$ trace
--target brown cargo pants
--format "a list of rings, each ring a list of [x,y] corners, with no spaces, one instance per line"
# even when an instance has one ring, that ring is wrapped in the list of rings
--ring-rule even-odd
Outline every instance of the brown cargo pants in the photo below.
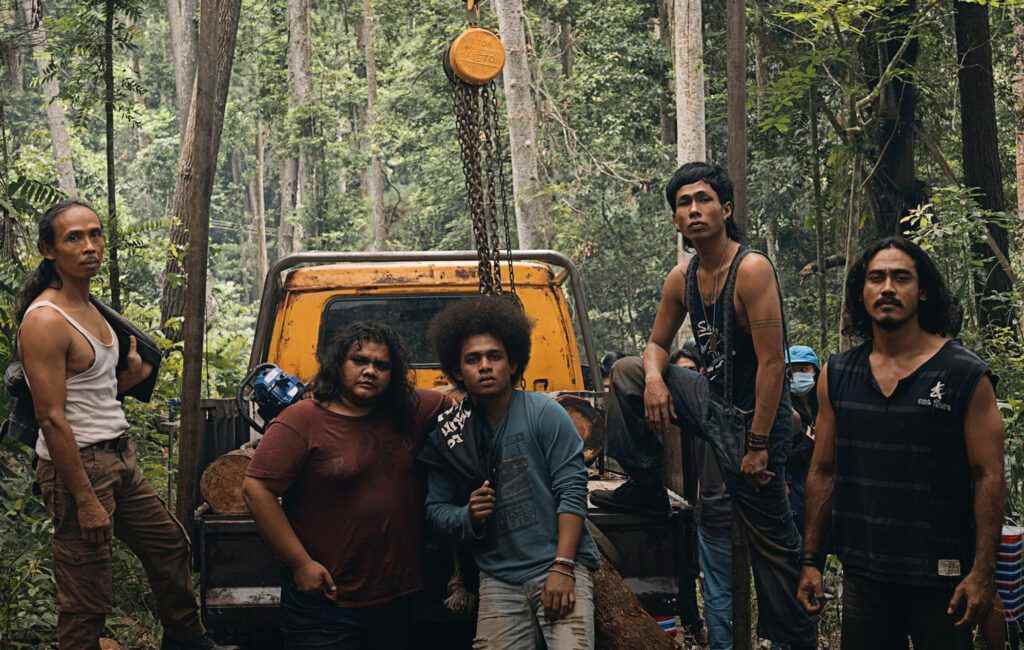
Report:
[[[184,530],[143,476],[137,465],[135,443],[125,435],[113,448],[89,447],[79,450],[83,465],[98,498],[111,516],[114,535],[125,543],[141,561],[154,595],[166,636],[185,641],[205,633],[191,585],[190,542]],[[38,459],[37,476],[54,528],[52,544],[58,618],[57,633],[60,650],[98,650],[106,615],[113,611],[112,543],[94,544],[84,540],[80,531],[74,499],[56,473],[52,462]]]

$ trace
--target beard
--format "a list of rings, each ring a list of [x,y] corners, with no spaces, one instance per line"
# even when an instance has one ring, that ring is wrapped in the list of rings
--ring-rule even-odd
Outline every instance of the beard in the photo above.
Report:
[[[893,332],[898,330],[912,320],[917,314],[917,309],[901,318],[893,316],[885,315],[879,318],[872,317],[872,321],[882,330],[888,332]]]

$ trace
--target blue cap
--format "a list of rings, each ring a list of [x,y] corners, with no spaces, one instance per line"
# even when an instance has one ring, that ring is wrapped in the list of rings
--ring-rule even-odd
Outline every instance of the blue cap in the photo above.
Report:
[[[816,368],[820,370],[820,362],[818,357],[811,347],[803,345],[792,345],[787,352],[786,359],[786,365],[798,363],[808,363],[813,364]]]

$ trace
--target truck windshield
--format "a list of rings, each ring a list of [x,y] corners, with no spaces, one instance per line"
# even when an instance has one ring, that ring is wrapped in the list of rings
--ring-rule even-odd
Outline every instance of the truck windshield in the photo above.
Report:
[[[471,296],[444,296],[386,297],[365,298],[361,297],[338,297],[327,302],[323,314],[318,345],[318,352],[345,326],[358,321],[375,321],[387,324],[399,334],[410,353],[413,367],[439,367],[433,348],[427,336],[427,329],[432,318],[443,309],[454,302]]]

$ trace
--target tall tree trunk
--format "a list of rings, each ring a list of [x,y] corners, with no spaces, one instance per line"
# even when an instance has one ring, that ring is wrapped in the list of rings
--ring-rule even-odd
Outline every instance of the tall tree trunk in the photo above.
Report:
[[[309,64],[310,56],[310,33],[309,0],[288,0],[288,52],[289,112],[292,117],[301,115],[299,131],[303,139],[310,134],[309,117],[303,114],[308,100],[310,89]],[[294,155],[286,160],[281,180],[281,209],[278,239],[278,256],[283,257],[301,249],[303,234],[302,217],[306,191],[306,162],[305,144],[301,142],[292,149]]]
[[[957,54],[959,64],[958,77],[961,111],[962,156],[965,185],[978,191],[977,199],[983,209],[1000,212],[1005,209],[1001,162],[999,156],[992,68],[992,56],[988,9],[986,5],[963,2],[955,2],[955,23]],[[975,286],[978,297],[978,312],[981,326],[1010,325],[1012,313],[1003,301],[991,299],[1012,290],[1011,280],[998,262],[990,257],[987,245],[982,241],[974,244],[974,254],[987,259],[982,277],[976,277]],[[1008,253],[1009,238],[1005,227],[989,221],[987,227],[998,247]]]
[[[676,148],[676,119],[674,107],[674,95],[675,79],[669,79],[665,100],[659,104],[660,140],[665,147]],[[673,14],[673,0],[657,0],[658,19],[657,24],[657,35],[661,44],[669,54],[670,61],[674,61]]]
[[[224,110],[232,69],[241,0],[203,0],[199,52],[204,65],[198,68],[188,123],[180,157],[174,199],[174,215],[187,225],[187,286],[185,305],[181,427],[179,437],[179,476],[176,509],[180,520],[188,527],[196,501],[198,479],[196,472],[202,440],[201,382],[205,326],[206,282],[208,252],[209,210],[223,123]]]
[[[0,82],[0,89],[5,89],[9,96],[22,91],[24,86],[20,47],[17,39],[13,37],[5,39],[0,39],[0,65],[7,70],[7,84]],[[0,6],[0,33],[14,34],[20,31],[17,8],[15,4]]]
[[[202,25],[219,31],[209,37],[216,39],[205,51],[200,44],[197,50],[205,64],[197,67],[186,133],[179,158],[179,170],[173,202],[173,217],[170,238],[174,253],[169,257],[165,266],[161,300],[161,319],[164,335],[174,342],[182,340],[183,332],[180,320],[186,312],[186,284],[182,281],[186,265],[181,259],[189,243],[189,220],[193,213],[185,210],[179,200],[184,201],[193,190],[191,186],[196,182],[192,177],[198,168],[196,161],[185,157],[200,155],[186,148],[187,137],[198,138],[195,133],[190,134],[197,105],[196,93],[200,83],[200,71],[206,83],[212,84],[208,94],[213,92],[213,104],[210,116],[201,117],[218,127],[211,132],[209,141],[204,135],[198,142],[209,142],[208,163],[214,171],[201,179],[209,185],[208,194],[212,194],[225,109],[230,85],[230,79],[233,62],[238,10],[224,4],[237,5],[238,0],[206,0],[214,10],[224,15],[211,24],[203,21]],[[233,14],[235,20],[230,24],[221,24],[221,18],[230,18]],[[192,149],[199,144],[191,144]]]
[[[825,355],[827,350],[828,334],[826,283],[826,269],[824,263],[824,236],[822,200],[821,172],[819,154],[818,116],[817,101],[817,92],[812,79],[812,86],[809,92],[810,144],[811,169],[813,189],[813,205],[815,224],[815,238],[816,260],[818,271],[818,302],[820,339],[819,344],[819,355]]]
[[[64,105],[59,97],[60,93],[59,80],[54,76],[43,80],[42,86],[56,167],[59,187],[69,198],[76,198],[78,193],[69,136],[67,130]],[[49,65],[50,57],[47,51],[47,33],[42,21],[42,0],[20,0],[26,25],[33,33],[31,40],[33,52],[40,73]]]
[[[113,66],[113,40],[114,0],[105,0],[104,58],[105,107],[106,135],[106,166],[108,213],[107,236],[109,261],[108,266],[111,297],[111,306],[117,311],[122,311],[121,298],[119,254],[119,234],[116,203],[116,189],[114,143],[114,89]]]
[[[727,0],[727,105],[727,157],[729,174],[734,185],[733,218],[740,227],[746,227],[748,221],[746,196],[747,192],[746,87],[746,39],[745,0]]]
[[[256,220],[254,194],[254,182],[247,182],[243,168],[243,152],[234,149],[229,155],[232,183],[242,194],[243,213],[245,218],[241,224],[239,240],[239,246],[244,278],[254,279],[256,275],[254,250],[255,246],[255,238],[253,234],[253,226]],[[254,286],[256,282],[252,282],[248,285],[250,289]],[[246,293],[252,297],[251,290]]]
[[[195,16],[196,0],[166,0],[172,53],[175,73],[176,109],[178,127],[183,138],[188,119],[196,67],[196,53],[197,31]]]
[[[503,77],[507,107],[512,166],[513,190],[519,247],[523,249],[545,248],[549,240],[546,225],[548,218],[548,202],[540,176],[539,149],[536,106],[531,91],[532,84],[527,52],[522,0],[496,0],[494,4],[498,19],[500,36],[507,54]]]
[[[573,76],[575,60],[575,41],[572,29],[572,24],[568,18],[564,18],[559,21],[559,38],[560,60],[562,71],[562,76],[568,79]]]
[[[704,86],[702,0],[665,0],[674,3],[672,13],[676,116],[676,134],[677,164],[707,160],[706,144],[705,97]],[[677,259],[681,263],[686,257],[681,236],[677,236]]]
[[[255,212],[255,234],[257,250],[257,266],[256,295],[258,299],[262,294],[263,286],[269,270],[266,230],[265,189],[265,163],[266,133],[265,128],[261,120],[257,120],[256,141],[257,166],[255,178],[254,206]]]
[[[768,38],[767,28],[763,13],[759,9],[757,28],[754,34],[755,80],[756,95],[755,100],[755,117],[759,122],[762,112],[763,96],[767,81],[766,50]]]
[[[703,161],[707,159],[706,140],[705,101],[701,2],[697,0],[674,0],[674,61],[677,128],[677,162],[681,164],[693,161]]]
[[[384,208],[384,177],[382,163],[376,140],[377,106],[377,91],[376,58],[374,49],[375,19],[371,0],[364,0],[363,35],[363,42],[366,71],[367,95],[364,137],[370,162],[366,174],[368,199],[370,203],[371,229],[370,251],[384,250],[388,234]]]
[[[1024,219],[1024,10],[1017,9],[1014,16],[1015,50],[1015,76],[1013,80],[1014,93],[1016,100],[1016,108],[1014,112],[1016,128],[1016,170],[1017,192],[1017,207],[1018,219]]]
[[[915,145],[915,130],[917,89],[912,74],[919,54],[919,39],[909,31],[917,11],[916,0],[900,4],[894,4],[883,10],[883,18],[877,28],[865,34],[860,43],[861,58],[864,62],[869,87],[879,89],[873,117],[872,152],[877,158],[877,164],[868,180],[869,197],[874,216],[876,234],[881,237],[897,234],[902,231],[901,218],[925,199],[924,184],[916,178]],[[884,72],[893,60],[896,74],[886,79]],[[908,45],[901,51],[901,47],[908,38]]]

